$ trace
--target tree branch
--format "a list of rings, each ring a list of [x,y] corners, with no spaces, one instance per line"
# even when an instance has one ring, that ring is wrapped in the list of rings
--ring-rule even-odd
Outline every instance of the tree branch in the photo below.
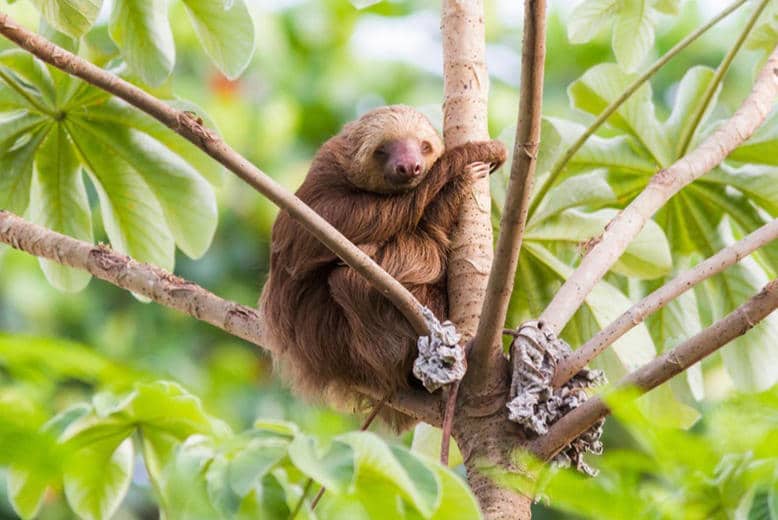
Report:
[[[388,274],[366,254],[348,240],[335,228],[304,203],[239,154],[212,131],[204,127],[197,118],[176,109],[131,84],[77,56],[19,25],[4,13],[0,13],[0,34],[40,59],[69,74],[77,77],[122,99],[155,118],[194,144],[299,221],[303,227],[346,263],[369,281],[400,310],[419,335],[427,335],[429,331],[421,311],[422,306],[403,285]]]
[[[680,295],[706,279],[725,270],[755,250],[778,238],[778,218],[761,227],[738,242],[722,250],[690,269],[682,273],[634,305],[569,356],[561,360],[557,366],[552,383],[556,388],[560,387],[601,353],[610,345],[652,314]]]
[[[102,245],[98,246],[63,235],[27,221],[9,212],[0,210],[0,243],[5,243],[16,249],[78,269],[84,270],[104,281],[146,297],[157,303],[180,311],[274,353],[264,340],[265,327],[257,309],[223,299],[192,282],[183,279],[154,265],[142,263]],[[389,397],[386,402],[392,408],[434,425],[440,425],[442,421],[441,402],[423,391],[409,391]],[[359,388],[362,393],[379,400],[387,396]]]
[[[734,339],[744,334],[772,312],[778,305],[778,278],[765,286],[758,294],[723,318],[675,348],[668,351],[622,379],[614,388],[618,389],[636,388],[643,393],[655,388],[714,352]],[[563,417],[551,427],[546,435],[537,438],[527,446],[530,451],[544,460],[553,456],[563,447],[594,424],[598,420],[609,414],[609,409],[600,397],[593,397]]]
[[[656,173],[645,189],[607,225],[599,241],[582,260],[580,265],[561,287],[540,317],[554,332],[559,333],[580,306],[593,287],[619,258],[647,221],[660,208],[678,191],[716,166],[733,150],[749,138],[769,114],[778,95],[778,48],[775,49],[762,70],[750,94],[733,116],[708,137],[694,150],[671,166]]]
[[[661,68],[673,58],[711,28],[745,3],[746,0],[737,0],[716,16],[680,41],[631,83],[620,96],[604,109],[596,119],[565,152],[553,166],[548,176],[542,182],[538,189],[530,207],[529,214],[531,217],[539,205],[553,186],[567,164],[586,142],[629,98]]]
[[[103,245],[95,245],[63,235],[27,221],[9,212],[0,210],[0,241],[16,249],[91,273],[95,277],[148,298],[157,303],[178,310],[261,347],[266,348],[264,340],[265,328],[257,309],[223,299],[195,284],[153,265],[138,262]]]
[[[487,388],[502,357],[501,339],[517,266],[525,227],[537,160],[540,137],[546,44],[546,0],[525,0],[521,79],[518,123],[516,133],[511,171],[495,255],[495,261],[490,273],[480,319],[471,354],[468,359],[468,384],[472,386],[472,391],[477,394],[481,388]]]

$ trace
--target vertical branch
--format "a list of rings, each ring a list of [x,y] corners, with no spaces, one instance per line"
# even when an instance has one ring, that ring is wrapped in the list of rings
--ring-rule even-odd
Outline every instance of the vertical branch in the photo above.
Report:
[[[501,336],[511,294],[527,217],[537,158],[540,136],[544,72],[546,29],[546,0],[525,0],[525,13],[519,112],[510,178],[501,223],[494,264],[489,277],[484,304],[471,355],[468,360],[470,376],[468,380],[475,393],[489,385],[491,374],[495,373],[501,357]]]
[[[452,147],[471,140],[488,139],[487,110],[488,77],[485,62],[485,37],[483,0],[442,0],[441,24],[444,58],[444,136],[447,147]],[[483,302],[493,255],[489,189],[488,180],[481,180],[473,188],[473,196],[464,202],[460,211],[459,222],[452,238],[452,251],[449,257],[448,284],[450,317],[467,341],[475,334]],[[500,405],[494,417],[465,417],[458,413],[455,431],[467,465],[469,484],[478,499],[485,519],[507,519],[530,518],[530,499],[510,490],[501,488],[478,470],[478,461],[485,457],[491,460],[504,460],[515,438],[514,425],[508,422]]]
[[[444,62],[444,99],[443,108],[445,145],[450,148],[470,141],[488,139],[487,112],[487,100],[489,81],[485,60],[485,30],[483,16],[483,0],[442,0],[442,31]],[[493,254],[489,187],[488,178],[477,182],[470,197],[462,204],[457,229],[453,233],[448,275],[449,317],[466,340],[475,334]]]

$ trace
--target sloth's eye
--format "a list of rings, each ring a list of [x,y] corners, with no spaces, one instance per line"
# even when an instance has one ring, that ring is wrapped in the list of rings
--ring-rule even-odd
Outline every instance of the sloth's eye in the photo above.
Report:
[[[379,159],[383,159],[387,156],[387,152],[382,146],[377,148],[374,152],[374,156]]]
[[[433,150],[431,143],[427,141],[423,141],[421,145],[421,149],[422,153],[426,155],[431,153]]]

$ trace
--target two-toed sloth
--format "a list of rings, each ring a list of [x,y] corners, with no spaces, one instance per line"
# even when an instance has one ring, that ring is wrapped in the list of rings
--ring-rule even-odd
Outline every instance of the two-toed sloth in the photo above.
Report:
[[[441,320],[447,315],[446,271],[451,232],[458,215],[460,203],[467,196],[475,177],[487,174],[485,168],[467,168],[471,163],[484,162],[495,168],[503,163],[507,152],[499,141],[472,142],[444,151],[442,139],[426,117],[408,106],[389,106],[373,110],[347,125],[318,150],[305,180],[295,194],[377,262]],[[416,335],[404,316],[364,278],[347,266],[287,213],[281,210],[272,230],[270,273],[259,303],[284,376],[294,389],[306,395],[352,405],[361,400],[356,387],[375,388],[382,396],[415,383],[411,371],[416,352]],[[414,424],[407,416],[385,409],[380,416],[399,430]]]

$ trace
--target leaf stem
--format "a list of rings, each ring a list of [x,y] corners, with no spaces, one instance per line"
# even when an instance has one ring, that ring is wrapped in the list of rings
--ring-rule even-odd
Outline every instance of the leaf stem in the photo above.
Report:
[[[753,13],[733,46],[728,52],[717,69],[713,78],[706,89],[703,95],[703,102],[697,110],[692,119],[693,124],[689,126],[687,130],[680,140],[681,146],[677,157],[681,157],[685,155],[691,145],[694,136],[701,122],[704,115],[713,99],[718,88],[737,54],[738,53],[762,12],[771,0],[762,0]]]
[[[615,112],[647,81],[662,67],[702,35],[745,3],[747,0],[737,0],[716,16],[680,41],[641,75],[632,82],[617,99],[612,102],[566,151],[554,165],[546,179],[542,181],[534,197],[529,210],[529,216],[531,217],[548,192],[554,185],[566,165],[585,143],[605,122]]]

